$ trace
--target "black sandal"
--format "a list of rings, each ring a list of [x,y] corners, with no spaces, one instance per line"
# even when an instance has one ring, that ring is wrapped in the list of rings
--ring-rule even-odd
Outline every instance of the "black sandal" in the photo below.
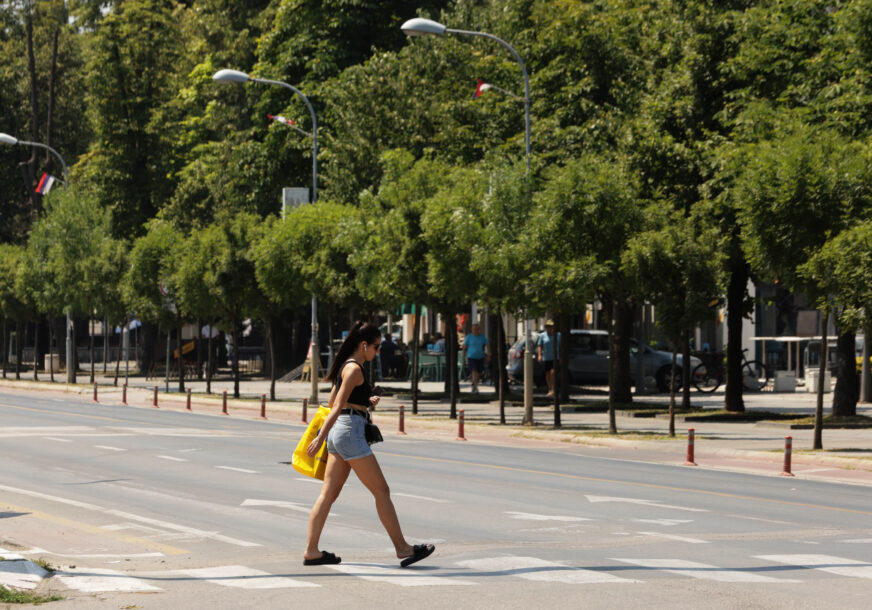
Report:
[[[304,566],[329,565],[333,565],[341,563],[341,558],[330,552],[326,551],[322,551],[322,556],[315,559],[304,559]]]
[[[401,567],[405,568],[431,555],[435,550],[435,545],[427,543],[429,544],[413,545],[413,555],[405,558],[401,561]]]

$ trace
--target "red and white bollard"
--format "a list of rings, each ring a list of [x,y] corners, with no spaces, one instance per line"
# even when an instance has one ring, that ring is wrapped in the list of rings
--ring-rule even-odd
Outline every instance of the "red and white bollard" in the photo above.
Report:
[[[404,405],[399,405],[399,425],[398,434],[402,435],[406,435],[404,428]]]
[[[228,415],[227,398],[227,390],[223,390],[222,409],[222,415]]]
[[[154,387],[153,404],[153,408],[159,408],[158,403],[158,387],[156,384]]]
[[[458,435],[456,440],[462,441],[466,441],[464,433],[464,410],[460,410],[458,420]]]
[[[302,402],[302,418],[301,423],[305,424],[308,423],[307,420],[307,415],[308,399],[303,397]]]
[[[186,405],[186,410],[188,411],[192,411],[191,402],[191,395],[192,391],[191,388],[187,388]]]
[[[122,387],[122,400],[121,404],[125,406],[127,406],[127,385],[125,382]]]
[[[261,411],[260,418],[263,419],[267,419],[266,414],[266,395],[262,393],[261,400]]]
[[[684,465],[691,466],[695,466],[697,465],[694,460],[694,428],[688,428],[688,440],[686,461]]]
[[[783,469],[782,473],[780,473],[780,476],[794,476],[791,470],[792,441],[792,436],[785,436],[785,447]]]
[[[93,388],[93,402],[95,403],[99,403],[98,398],[98,385],[95,381]]]

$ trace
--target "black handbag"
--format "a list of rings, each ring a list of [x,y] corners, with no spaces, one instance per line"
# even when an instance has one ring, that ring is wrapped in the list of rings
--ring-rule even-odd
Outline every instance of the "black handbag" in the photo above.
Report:
[[[371,420],[371,415],[367,411],[367,420],[365,426],[365,437],[368,444],[371,445],[380,442],[384,440],[379,429]]]

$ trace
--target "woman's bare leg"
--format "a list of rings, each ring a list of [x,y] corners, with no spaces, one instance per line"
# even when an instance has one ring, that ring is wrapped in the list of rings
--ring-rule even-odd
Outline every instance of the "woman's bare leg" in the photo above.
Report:
[[[413,547],[407,543],[402,533],[396,511],[391,499],[389,488],[374,454],[369,456],[349,461],[348,463],[360,480],[374,496],[379,517],[395,547],[398,558],[406,558],[414,553]]]
[[[338,497],[350,473],[350,464],[335,454],[329,454],[324,480],[320,494],[313,507],[310,514],[306,549],[304,553],[304,559],[316,559],[321,557],[322,553],[319,547],[320,536],[332,505]]]

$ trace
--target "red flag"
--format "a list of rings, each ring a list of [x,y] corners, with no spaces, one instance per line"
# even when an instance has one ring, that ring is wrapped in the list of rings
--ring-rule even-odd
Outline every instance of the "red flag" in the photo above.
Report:
[[[486,83],[480,79],[477,79],[477,84],[476,89],[474,95],[474,99],[478,99],[482,94],[485,91],[492,87],[490,84]]]

